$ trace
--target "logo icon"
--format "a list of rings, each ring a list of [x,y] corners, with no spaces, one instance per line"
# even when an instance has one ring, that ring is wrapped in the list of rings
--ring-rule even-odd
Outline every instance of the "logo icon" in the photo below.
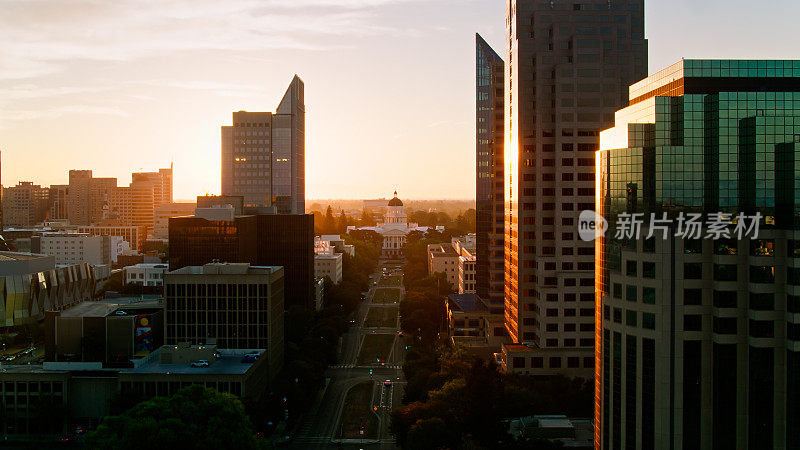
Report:
[[[598,237],[604,235],[608,227],[608,223],[602,215],[592,210],[584,210],[579,214],[578,227],[578,233],[580,238],[585,241],[592,241]]]

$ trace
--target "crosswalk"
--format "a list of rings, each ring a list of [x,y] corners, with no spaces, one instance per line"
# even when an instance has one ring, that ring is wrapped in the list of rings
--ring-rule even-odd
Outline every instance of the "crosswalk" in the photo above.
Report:
[[[368,368],[373,369],[382,369],[386,368],[397,369],[402,369],[402,365],[392,365],[370,366],[357,366],[353,364],[342,364],[338,365],[333,365],[329,367],[332,369],[347,369],[360,368],[364,369]]]

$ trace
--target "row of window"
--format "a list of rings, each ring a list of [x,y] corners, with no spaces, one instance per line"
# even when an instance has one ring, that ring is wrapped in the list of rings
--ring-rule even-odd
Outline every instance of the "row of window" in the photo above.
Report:
[[[562,360],[566,359],[565,367],[569,368],[581,368],[581,359],[583,359],[583,368],[594,368],[594,357],[568,357],[564,358],[560,357],[548,357],[547,360],[547,368],[558,369],[564,367],[564,361]],[[545,357],[530,357],[530,366],[526,366],[526,357],[511,357],[512,369],[523,369],[527,368],[540,369],[545,368]]]

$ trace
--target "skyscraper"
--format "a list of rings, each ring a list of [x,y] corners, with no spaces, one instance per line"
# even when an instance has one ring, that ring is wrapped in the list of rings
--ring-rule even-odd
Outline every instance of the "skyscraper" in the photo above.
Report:
[[[150,182],[153,186],[153,196],[154,208],[168,203],[172,203],[173,199],[173,169],[172,165],[168,168],[160,168],[158,172],[134,172],[132,175],[132,183],[143,182]]]
[[[627,103],[627,85],[646,76],[647,60],[647,42],[644,38],[644,1],[640,0],[564,1],[507,0],[506,112],[505,175],[506,262],[505,297],[506,328],[513,345],[514,359],[506,358],[505,369],[540,374],[563,372],[589,377],[593,374],[594,318],[594,249],[592,243],[580,241],[576,232],[580,210],[594,210],[594,152],[597,148],[599,131],[613,124],[613,112]]]
[[[117,187],[117,178],[94,178],[91,170],[69,170],[68,203],[68,222],[73,225],[89,225],[102,219],[104,207],[110,190]]]
[[[476,294],[488,305],[491,313],[502,313],[504,298],[504,208],[503,185],[504,181],[503,166],[504,122],[503,92],[504,86],[504,61],[485,41],[480,35],[476,34],[476,214],[477,221],[476,272]]]
[[[800,61],[683,60],[630,87],[630,106],[617,112],[615,127],[601,133],[597,164],[597,205],[610,226],[596,242],[597,328],[595,415],[595,448],[675,449],[680,448],[800,448],[800,202]],[[638,235],[623,224],[638,213],[644,222]],[[689,232],[688,214],[698,214],[701,230]],[[710,234],[716,213],[729,214],[719,220],[721,235]],[[753,232],[741,233],[740,226],[745,226]],[[651,214],[662,222],[651,222]]]
[[[233,126],[222,126],[221,195],[243,196],[245,207],[275,207],[279,214],[303,214],[305,210],[305,122],[304,85],[301,79],[295,75],[275,113],[238,111],[233,113]]]

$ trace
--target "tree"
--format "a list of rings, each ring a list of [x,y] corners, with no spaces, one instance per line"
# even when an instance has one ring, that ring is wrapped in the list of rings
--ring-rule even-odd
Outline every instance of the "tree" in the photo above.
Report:
[[[337,226],[337,230],[338,234],[343,234],[346,232],[348,224],[347,221],[347,217],[342,209],[341,211],[340,209],[340,214],[338,220]]]
[[[335,219],[333,213],[332,207],[328,204],[325,214],[322,225],[322,234],[333,234],[335,227]]]
[[[408,432],[407,443],[407,448],[412,449],[442,449],[457,448],[458,438],[442,419],[437,417],[428,419],[420,420],[415,423]]]
[[[362,214],[359,223],[360,226],[365,227],[373,226],[377,223],[376,222],[369,210],[365,208],[362,210]]]
[[[137,450],[142,448],[165,449],[258,449],[259,444],[241,402],[233,395],[220,393],[216,390],[199,385],[192,385],[179,391],[171,397],[156,397],[140,403],[119,416],[107,416],[97,429],[86,436],[85,447],[91,449],[108,449]]]

